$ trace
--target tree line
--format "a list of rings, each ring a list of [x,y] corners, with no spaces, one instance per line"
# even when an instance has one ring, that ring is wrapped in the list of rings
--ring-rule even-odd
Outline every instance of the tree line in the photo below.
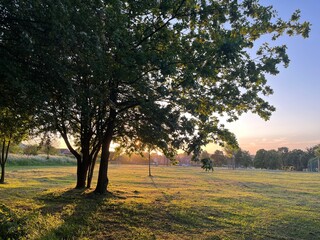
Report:
[[[215,166],[222,167],[241,168],[245,168],[252,167],[260,169],[283,170],[289,170],[302,171],[306,170],[313,171],[319,168],[318,163],[319,162],[315,162],[315,166],[311,166],[316,159],[320,156],[320,144],[308,148],[304,151],[300,149],[295,149],[291,150],[287,147],[281,147],[276,150],[271,150],[259,149],[254,156],[247,151],[240,149],[234,151],[231,156],[221,150],[217,150],[211,155],[206,152],[202,153],[201,157],[213,159]]]
[[[78,0],[37,0],[33,1],[5,0],[0,3],[0,90],[0,132],[2,151],[0,160],[3,177],[9,148],[12,142],[19,142],[31,131],[35,134],[51,133],[58,134],[65,142],[69,150],[77,160],[77,188],[91,187],[91,183],[96,161],[100,161],[95,193],[106,193],[108,184],[108,169],[111,142],[117,142],[128,152],[138,152],[142,149],[157,149],[172,160],[178,149],[182,149],[198,158],[202,146],[212,142],[237,146],[236,137],[219,122],[219,117],[223,116],[233,122],[243,113],[252,112],[267,120],[275,109],[263,97],[273,93],[265,78],[267,74],[278,74],[278,64],[288,66],[289,62],[285,45],[277,45],[276,41],[283,35],[308,37],[310,27],[308,22],[300,22],[300,11],[294,12],[289,20],[281,20],[271,6],[260,5],[258,0],[230,1],[171,0],[165,1],[113,1],[97,0],[86,2]],[[256,40],[267,34],[276,44],[262,43]],[[248,49],[257,49],[255,55],[248,53]]]

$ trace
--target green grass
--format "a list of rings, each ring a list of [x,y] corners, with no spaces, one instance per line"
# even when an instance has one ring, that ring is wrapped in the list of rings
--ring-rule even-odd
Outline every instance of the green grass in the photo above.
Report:
[[[148,177],[147,166],[110,165],[110,193],[106,196],[99,196],[92,193],[92,189],[84,191],[74,189],[76,172],[75,167],[60,167],[8,168],[7,184],[0,185],[0,231],[2,238],[21,239],[206,239],[306,239],[320,239],[320,174],[291,172],[217,169],[212,173],[208,173],[197,167],[153,167],[153,178]]]

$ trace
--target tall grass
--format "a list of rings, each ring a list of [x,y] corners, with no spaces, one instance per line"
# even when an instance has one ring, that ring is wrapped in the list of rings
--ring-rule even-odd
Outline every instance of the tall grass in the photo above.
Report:
[[[44,154],[38,155],[28,155],[14,154],[10,154],[8,157],[8,163],[7,161],[8,166],[61,166],[59,165],[68,166],[76,165],[76,161],[75,158],[66,156],[60,156],[56,155],[54,156],[50,156],[47,159],[47,155],[42,155]]]

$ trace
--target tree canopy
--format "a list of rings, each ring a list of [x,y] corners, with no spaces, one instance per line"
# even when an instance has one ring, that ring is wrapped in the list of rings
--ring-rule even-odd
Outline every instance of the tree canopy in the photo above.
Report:
[[[106,192],[108,182],[107,173],[111,141],[119,142],[128,147],[136,139],[155,146],[168,154],[179,148],[199,156],[202,146],[212,142],[223,144],[237,145],[236,137],[219,122],[219,116],[226,116],[229,121],[235,121],[241,114],[250,111],[267,120],[275,109],[263,97],[272,94],[272,89],[267,84],[266,74],[278,74],[278,64],[288,65],[289,59],[286,53],[286,46],[280,46],[264,43],[259,46],[256,40],[268,34],[274,42],[283,34],[308,36],[309,24],[299,22],[300,14],[297,10],[288,21],[275,19],[277,15],[271,6],[263,6],[256,0],[233,1],[229,0],[129,1],[92,1],[85,3],[79,0],[51,1],[47,0],[28,2],[17,0],[1,3],[1,51],[8,57],[1,62],[7,70],[11,64],[27,75],[15,75],[15,71],[11,71],[19,81],[28,82],[27,88],[35,93],[35,113],[39,128],[59,132],[78,161],[78,172],[77,187],[84,187],[88,173],[93,168],[97,154],[101,150],[100,167],[96,192],[102,193]],[[80,148],[79,152],[70,141],[71,135]],[[248,53],[254,49],[258,49],[254,55]],[[155,137],[150,137],[151,132]]]

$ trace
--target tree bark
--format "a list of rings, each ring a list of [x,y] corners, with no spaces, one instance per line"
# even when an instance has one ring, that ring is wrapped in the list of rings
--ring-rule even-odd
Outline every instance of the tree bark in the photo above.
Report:
[[[150,148],[148,153],[149,155],[148,154],[149,166],[149,176],[151,177],[152,176],[151,171],[151,159]]]
[[[77,180],[76,187],[74,188],[80,189],[85,188],[86,184],[86,180],[88,167],[88,162],[86,167],[85,165],[85,161],[86,163],[85,159],[84,161],[85,155],[82,156],[74,149],[69,141],[66,131],[66,127],[62,127],[60,131],[60,133],[66,144],[70,152],[76,157],[77,161]]]
[[[5,164],[1,164],[1,173],[0,184],[3,184],[4,183],[5,173]]]
[[[0,184],[3,184],[4,183],[5,175],[5,165],[7,161],[9,150],[10,145],[11,141],[9,139],[7,146],[6,145],[6,140],[4,139],[2,144],[3,144],[2,148],[1,159],[1,171]],[[11,136],[10,137],[11,139]]]
[[[93,175],[95,165],[97,157],[99,150],[95,150],[97,151],[95,152],[93,157],[91,161],[91,163],[89,167],[87,181],[87,188],[91,188],[91,186]]]
[[[81,160],[78,164],[77,179],[77,183],[76,188],[80,189],[86,187],[86,183],[87,175],[89,167],[90,162],[90,156],[89,152],[90,146],[89,140],[88,140],[85,135],[84,137],[81,141],[82,161]]]
[[[106,132],[102,141],[102,146],[100,163],[99,170],[98,179],[95,191],[93,192],[100,194],[106,194],[109,181],[108,178],[108,167],[110,152],[110,145],[113,137],[113,133],[116,115],[116,111],[112,108],[110,111],[109,123],[108,121]]]
[[[103,142],[102,149],[101,158],[99,170],[98,180],[95,191],[93,192],[100,194],[106,194],[109,181],[108,178],[108,166],[110,153],[108,144],[106,141],[104,144]]]
[[[86,184],[86,174],[85,167],[83,163],[83,159],[81,162],[81,159],[79,164],[79,160],[77,166],[77,180],[76,187],[74,188],[80,189],[85,188]]]

